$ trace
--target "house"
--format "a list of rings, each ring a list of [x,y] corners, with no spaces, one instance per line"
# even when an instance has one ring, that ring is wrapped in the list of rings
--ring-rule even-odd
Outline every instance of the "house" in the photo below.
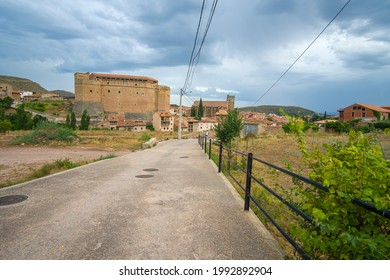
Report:
[[[350,121],[356,119],[360,119],[367,122],[381,120],[388,120],[390,116],[390,109],[388,109],[390,106],[381,107],[376,105],[356,103],[342,109],[338,110],[339,114],[339,119],[345,122]]]
[[[217,119],[215,118],[203,117],[202,119],[195,123],[194,121],[193,126],[193,131],[196,132],[205,132],[211,130],[213,130],[218,123]]]
[[[99,128],[108,128],[112,130],[120,130],[139,131],[146,131],[146,123],[145,121],[137,120],[129,120],[125,118],[125,114],[109,114],[107,119],[97,124]]]
[[[174,125],[174,118],[172,114],[168,112],[157,112],[153,114],[153,126],[156,131],[173,131]]]

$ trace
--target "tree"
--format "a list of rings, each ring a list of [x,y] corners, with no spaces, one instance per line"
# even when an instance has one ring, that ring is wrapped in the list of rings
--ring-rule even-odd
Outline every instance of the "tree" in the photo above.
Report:
[[[238,110],[234,109],[229,111],[227,116],[219,119],[219,122],[215,128],[216,135],[223,145],[225,145],[229,148],[233,147],[232,146],[232,141],[234,138],[239,136],[241,131],[243,127],[242,116]],[[230,148],[228,151],[228,164],[227,168],[230,169],[230,163],[232,156]]]
[[[197,114],[196,118],[197,120],[201,120],[201,119],[204,115],[204,110],[202,100],[202,98],[200,98],[200,100]]]
[[[72,130],[76,130],[76,120],[75,113],[73,112],[71,113],[70,122],[70,127]]]
[[[86,110],[84,110],[81,118],[80,129],[81,130],[88,130],[90,122],[90,117]]]
[[[32,114],[31,113],[24,110],[24,106],[23,104],[17,108],[16,113],[14,119],[14,129],[17,130],[28,130],[32,128],[33,124],[32,118]]]
[[[66,119],[66,128],[71,128],[71,125],[70,116],[68,112]]]
[[[0,108],[6,109],[10,108],[13,102],[13,99],[10,97],[8,96],[2,99],[0,99]]]
[[[193,107],[192,105],[191,110],[190,116],[192,117],[196,117],[196,110],[194,105]]]
[[[35,115],[32,120],[33,122],[33,127],[37,127],[39,124],[40,123],[46,121],[47,123],[48,119],[47,118],[40,115]]]
[[[11,122],[8,120],[0,120],[0,133],[5,133],[10,130],[11,130],[13,126]]]

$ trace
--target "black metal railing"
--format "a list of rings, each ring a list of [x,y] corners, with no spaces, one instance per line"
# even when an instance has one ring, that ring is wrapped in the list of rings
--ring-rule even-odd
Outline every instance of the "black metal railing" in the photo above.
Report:
[[[317,188],[322,191],[329,192],[329,188],[321,184],[306,177],[262,160],[258,158],[254,157],[252,153],[243,153],[222,145],[221,143],[213,140],[206,137],[198,136],[198,142],[205,154],[207,152],[210,160],[212,157],[213,145],[217,151],[214,155],[214,159],[217,164],[219,173],[222,171],[229,176],[244,193],[244,210],[249,211],[251,200],[264,215],[277,229],[283,236],[304,259],[310,259],[309,255],[300,247],[297,243],[277,222],[256,199],[251,193],[252,181],[254,181],[274,197],[288,207],[291,211],[299,216],[309,223],[315,225],[314,219],[308,215],[294,204],[287,200],[281,195],[268,186],[261,180],[255,177],[252,173],[254,162],[258,162],[292,177]],[[352,199],[351,202],[365,209],[388,219],[390,218],[390,211],[383,209],[377,209],[374,205],[359,199]],[[233,157],[224,155],[224,151],[238,155],[246,159],[245,169],[235,162],[230,159]],[[231,170],[230,166],[233,166],[235,170],[239,170],[245,174],[245,184],[242,184],[234,175],[230,170]],[[222,163],[225,158],[229,166],[230,167],[224,167]]]

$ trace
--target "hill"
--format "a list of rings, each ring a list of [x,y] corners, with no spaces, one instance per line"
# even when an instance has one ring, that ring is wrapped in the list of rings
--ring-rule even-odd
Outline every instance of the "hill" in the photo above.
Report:
[[[22,91],[28,91],[36,93],[47,93],[48,91],[40,85],[39,84],[28,79],[16,77],[8,76],[0,76],[0,83],[3,83],[8,84],[12,86],[13,90]]]
[[[297,115],[302,116],[315,114],[317,112],[315,112],[311,110],[296,106],[288,106],[268,105],[260,105],[262,106],[250,107],[246,107],[238,108],[239,111],[246,111],[259,112],[269,114],[275,114],[280,115],[279,108],[282,108],[286,114],[291,115]]]
[[[63,90],[51,90],[53,91],[49,91],[49,93],[54,93],[60,95],[62,98],[66,99],[70,99],[75,97],[74,93],[72,92],[67,91]]]

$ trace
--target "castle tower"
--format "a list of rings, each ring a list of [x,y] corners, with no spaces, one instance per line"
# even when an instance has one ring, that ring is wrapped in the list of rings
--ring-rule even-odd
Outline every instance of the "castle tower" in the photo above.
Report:
[[[229,110],[234,110],[235,106],[235,96],[229,95],[227,95],[228,109]]]

